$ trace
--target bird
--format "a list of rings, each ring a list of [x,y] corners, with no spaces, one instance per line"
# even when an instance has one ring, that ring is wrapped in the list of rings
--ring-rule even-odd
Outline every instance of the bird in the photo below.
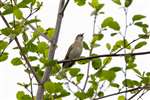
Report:
[[[83,37],[84,33],[80,33],[82,34],[78,34],[76,37],[74,42],[69,48],[64,59],[65,60],[70,60],[79,58],[82,52],[83,46]],[[71,61],[73,62],[64,62],[62,66],[64,68],[68,68],[72,67],[75,63],[75,61]]]

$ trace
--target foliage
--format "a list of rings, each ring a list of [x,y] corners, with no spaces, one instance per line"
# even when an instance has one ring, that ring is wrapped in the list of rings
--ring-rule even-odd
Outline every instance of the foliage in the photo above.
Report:
[[[116,61],[113,57],[109,56],[101,58],[95,58],[86,60],[82,60],[78,61],[78,65],[75,64],[73,67],[66,69],[62,69],[60,64],[58,63],[59,61],[49,58],[49,52],[58,46],[51,41],[55,35],[56,29],[52,27],[46,29],[38,23],[42,21],[36,17],[31,17],[42,8],[42,2],[35,0],[22,0],[16,3],[15,0],[11,2],[0,2],[0,8],[2,8],[1,15],[3,20],[7,27],[0,28],[0,36],[5,37],[5,38],[0,40],[0,62],[8,61],[9,54],[9,50],[6,48],[10,48],[14,51],[19,51],[19,53],[14,55],[14,56],[11,60],[11,64],[14,66],[24,66],[25,72],[29,77],[30,83],[27,82],[23,84],[19,83],[18,85],[24,87],[29,93],[27,94],[22,91],[17,91],[16,96],[17,100],[32,100],[36,98],[33,94],[32,88],[35,82],[34,78],[38,81],[35,76],[40,80],[41,80],[44,74],[45,69],[49,68],[50,74],[49,78],[46,82],[40,83],[36,83],[37,84],[43,87],[45,92],[44,96],[44,100],[61,100],[68,96],[75,97],[81,100],[86,99],[91,99],[100,98],[106,95],[105,91],[108,87],[110,90],[114,88],[119,91],[122,90],[126,90],[141,86],[149,85],[150,79],[150,72],[144,72],[138,68],[137,58],[136,55],[126,55],[122,58]],[[99,23],[96,18],[105,12],[108,12],[103,9],[106,4],[101,0],[74,0],[74,3],[82,9],[85,5],[90,6],[93,11],[92,13],[96,26],[98,22],[98,29],[93,28],[94,32],[91,39],[91,42],[87,41],[83,41],[83,48],[88,52],[90,56],[97,56],[101,54],[105,51],[111,54],[117,54],[121,52],[121,51],[133,53],[136,51],[141,50],[148,45],[149,33],[149,25],[144,22],[147,16],[140,14],[136,14],[131,16],[127,16],[129,8],[133,4],[134,0],[125,0],[123,3],[122,0],[112,0],[112,3],[116,4],[118,8],[124,9],[125,17],[129,17],[132,19],[129,23],[127,19],[127,25],[122,25],[117,19],[110,15],[108,16],[100,16],[103,17]],[[127,37],[131,33],[127,31],[131,26],[138,29],[142,29],[142,32],[135,34],[136,39],[128,39]],[[120,92],[117,94],[118,100],[124,100],[127,98],[123,95],[118,95]],[[135,79],[128,77],[128,73],[130,72],[138,78]],[[12,20],[5,20],[6,16],[13,16]],[[61,78],[58,78],[60,71],[64,71]],[[14,40],[17,45],[14,46],[10,43]],[[136,91],[130,91],[129,94],[136,94]],[[107,42],[107,38],[111,38],[114,42],[108,41]],[[24,14],[24,10],[30,11],[28,14]],[[123,62],[125,63],[119,66],[118,62]],[[117,78],[122,75],[122,76],[117,83]],[[87,65],[90,66],[88,70]],[[96,50],[101,52],[95,52]],[[80,58],[86,58],[85,56]],[[16,40],[19,38],[19,41]],[[143,67],[145,66],[143,63]],[[115,61],[115,63],[112,62]]]

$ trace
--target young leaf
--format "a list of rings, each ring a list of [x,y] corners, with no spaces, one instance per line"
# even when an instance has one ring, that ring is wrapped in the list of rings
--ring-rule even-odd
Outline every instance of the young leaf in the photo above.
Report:
[[[108,43],[107,42],[106,47],[109,51],[111,49],[111,45],[112,44]]]
[[[124,98],[126,97],[122,95],[118,97],[118,100],[127,100]]]
[[[34,61],[38,59],[36,56],[30,56],[28,57],[29,61]]]
[[[23,18],[23,14],[19,8],[15,7],[13,9],[13,14],[17,17],[15,18],[19,19]]]
[[[101,59],[96,58],[98,59],[93,59],[92,62],[92,67],[96,70],[100,68],[102,64]]]
[[[21,2],[17,4],[17,7],[22,8],[26,8],[27,6],[27,4],[32,3],[33,0],[22,0]]]
[[[103,70],[99,76],[101,80],[109,80],[107,81],[111,82],[115,79],[116,75],[115,72],[111,71]]]
[[[131,4],[133,0],[126,0],[125,3],[125,7],[129,7]]]
[[[134,21],[140,20],[146,17],[143,15],[134,15],[132,19],[134,23]]]
[[[144,41],[141,41],[143,42],[138,42],[140,43],[136,44],[134,48],[137,49],[138,49],[146,45],[148,43]]]
[[[110,83],[111,86],[117,88],[119,88],[119,84],[115,83]]]
[[[70,68],[69,71],[70,75],[73,77],[77,75],[80,71],[80,69],[78,68]]]
[[[79,82],[80,84],[80,82],[82,79],[84,75],[85,74],[78,74],[76,78],[78,84]]]
[[[8,56],[8,53],[4,53],[1,55],[0,53],[0,62],[7,60]]]
[[[121,4],[120,0],[112,0],[113,2],[119,5],[121,5]]]
[[[12,64],[15,66],[23,64],[23,63],[20,58],[16,57],[15,59],[14,57],[11,61],[11,65]]]
[[[8,46],[8,42],[7,42],[0,40],[0,51],[4,49]]]
[[[113,67],[109,69],[109,71],[113,71],[116,72],[121,71],[121,68],[119,67]]]
[[[87,0],[74,0],[75,2],[76,4],[77,2],[77,5],[81,6],[85,5],[86,1]]]
[[[103,8],[104,4],[100,4],[99,1],[100,0],[92,0],[92,2],[88,4],[93,8],[94,8],[96,12],[97,12]]]
[[[98,34],[94,34],[93,36],[92,43],[96,43],[94,42],[99,41],[103,39],[104,35],[100,33]]]
[[[102,28],[107,27],[108,25],[108,27],[113,29],[117,31],[121,30],[120,29],[120,24],[119,26],[118,22],[114,21],[112,17],[109,17],[105,19],[104,20],[101,25]]]
[[[103,64],[106,65],[110,63],[112,59],[111,57],[107,57],[103,60]]]
[[[83,43],[83,47],[85,50],[89,50],[90,49],[88,45],[84,40]]]
[[[86,98],[86,94],[83,92],[79,92],[79,91],[75,93],[75,96],[79,98],[80,100],[84,100]]]

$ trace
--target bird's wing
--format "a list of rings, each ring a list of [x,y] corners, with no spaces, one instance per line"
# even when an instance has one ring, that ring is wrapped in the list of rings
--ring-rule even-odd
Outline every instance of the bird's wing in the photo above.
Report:
[[[69,58],[70,51],[71,51],[73,47],[73,43],[69,48],[65,57],[65,60]]]

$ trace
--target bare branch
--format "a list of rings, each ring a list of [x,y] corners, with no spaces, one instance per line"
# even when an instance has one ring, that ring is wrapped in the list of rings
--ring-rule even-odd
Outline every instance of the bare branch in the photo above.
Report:
[[[59,63],[70,62],[77,61],[86,60],[90,60],[95,58],[106,57],[118,57],[130,55],[131,56],[144,55],[150,54],[150,51],[147,51],[143,52],[133,53],[119,54],[114,53],[116,54],[106,54],[95,56],[93,56],[82,58],[70,60],[63,60],[57,62]]]

